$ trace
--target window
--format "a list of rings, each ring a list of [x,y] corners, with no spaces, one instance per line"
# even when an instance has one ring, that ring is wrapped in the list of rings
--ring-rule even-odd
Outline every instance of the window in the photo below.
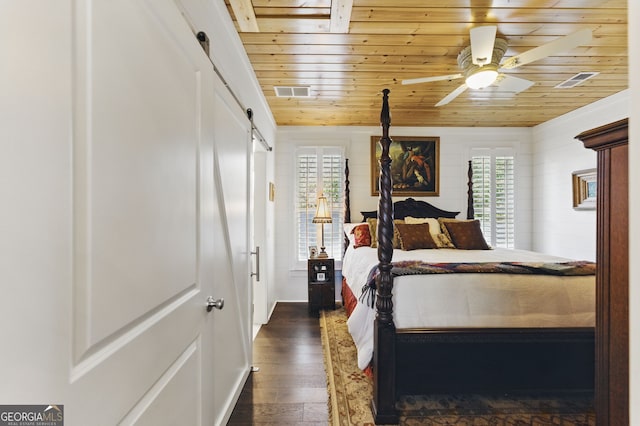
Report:
[[[472,150],[472,165],[473,203],[475,218],[480,220],[484,236],[489,244],[496,247],[515,248],[515,193],[514,170],[515,159],[510,150],[502,149]]]
[[[305,147],[298,150],[296,156],[296,192],[295,197],[296,237],[296,260],[300,262],[309,259],[309,246],[316,246],[320,251],[322,226],[324,226],[324,238],[325,248],[328,254],[337,261],[341,260],[342,252],[342,230],[344,205],[343,198],[344,164],[344,156],[342,148],[332,147]],[[332,216],[332,223],[323,225],[311,223],[316,211],[316,200],[323,193],[327,199]]]

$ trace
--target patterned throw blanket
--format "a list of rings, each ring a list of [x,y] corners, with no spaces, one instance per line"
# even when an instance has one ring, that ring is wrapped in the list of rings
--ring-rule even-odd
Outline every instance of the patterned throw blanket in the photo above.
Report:
[[[454,273],[497,273],[543,275],[568,276],[595,275],[596,269],[596,263],[583,261],[575,261],[555,263],[533,262],[490,262],[468,263],[429,263],[417,261],[392,262],[391,276]],[[373,308],[375,304],[376,277],[380,274],[377,265],[370,272],[366,283],[363,288],[359,300]]]

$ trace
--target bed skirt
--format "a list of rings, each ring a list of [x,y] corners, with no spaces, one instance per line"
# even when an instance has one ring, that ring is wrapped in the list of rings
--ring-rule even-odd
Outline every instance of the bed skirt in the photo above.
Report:
[[[358,301],[347,283],[346,278],[342,277],[342,293],[343,305],[345,309],[348,318],[351,314],[357,305]]]

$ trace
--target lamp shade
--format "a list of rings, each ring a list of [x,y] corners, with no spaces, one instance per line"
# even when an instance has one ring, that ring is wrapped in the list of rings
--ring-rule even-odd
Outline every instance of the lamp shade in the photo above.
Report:
[[[312,221],[314,223],[332,223],[332,219],[330,209],[329,211],[327,200],[325,196],[321,195],[318,199],[317,204],[317,208],[316,213]]]

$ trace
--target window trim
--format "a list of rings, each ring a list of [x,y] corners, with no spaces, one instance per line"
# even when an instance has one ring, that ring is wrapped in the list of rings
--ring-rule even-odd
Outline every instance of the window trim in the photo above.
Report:
[[[472,162],[475,157],[490,157],[491,176],[490,185],[490,211],[491,223],[489,224],[490,230],[490,237],[487,242],[492,246],[498,247],[497,240],[496,203],[497,190],[496,165],[496,158],[501,157],[511,157],[513,162],[512,201],[511,209],[513,228],[511,239],[507,238],[507,244],[499,247],[514,248],[517,246],[517,222],[516,218],[517,214],[517,159],[516,150],[510,147],[496,147],[490,148],[473,148],[469,151]],[[477,192],[474,189],[474,205]]]
[[[293,169],[294,180],[292,201],[294,218],[299,210],[297,206],[299,190],[299,157],[304,154],[317,155],[317,164],[320,164],[323,155],[336,155],[340,156],[340,172],[338,181],[340,190],[339,197],[340,202],[336,206],[335,203],[330,203],[330,207],[334,215],[337,211],[340,222],[344,222],[344,167],[346,156],[344,147],[333,145],[305,145],[296,147],[294,154]],[[292,236],[291,240],[292,252],[290,256],[290,260],[292,265],[291,270],[306,270],[308,255],[303,259],[298,258],[300,249],[298,232],[299,228],[299,223],[297,217],[291,228]],[[329,247],[327,236],[334,232],[332,228],[336,225],[336,234],[335,238],[341,247],[342,235],[342,223],[333,222],[333,224],[324,224],[325,242],[325,246]],[[330,252],[330,257],[335,260],[336,269],[340,269],[342,261],[342,250],[340,249],[338,254]],[[320,184],[316,190],[316,197],[320,195],[320,192],[325,192]],[[317,181],[321,183],[322,179],[320,166],[317,177]],[[318,237],[321,231],[319,225],[316,225]],[[320,243],[318,238],[318,250]]]

